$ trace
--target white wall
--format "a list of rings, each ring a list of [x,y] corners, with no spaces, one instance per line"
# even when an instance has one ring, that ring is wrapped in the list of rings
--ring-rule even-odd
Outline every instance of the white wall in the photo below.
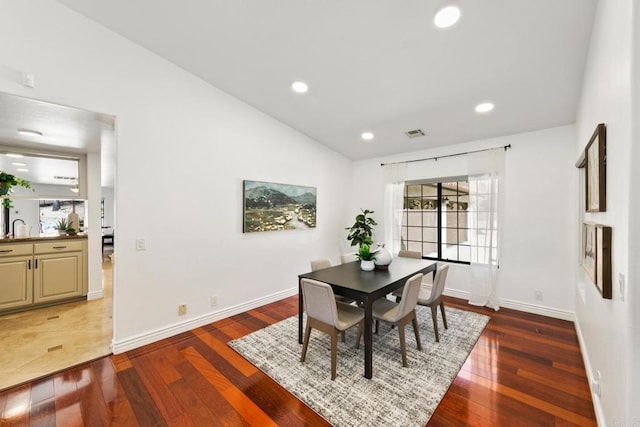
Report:
[[[565,319],[573,319],[572,283],[574,278],[576,228],[574,219],[576,202],[575,153],[574,147],[575,129],[572,125],[551,129],[468,143],[442,148],[409,153],[403,155],[358,162],[354,164],[354,196],[351,206],[352,213],[365,208],[375,211],[374,218],[382,222],[384,200],[378,188],[382,188],[382,163],[431,157],[511,144],[512,148],[505,153],[505,210],[503,219],[502,242],[498,289],[498,296],[504,306]],[[467,175],[467,161],[465,155],[409,164],[407,180]],[[451,264],[446,293],[463,297],[469,293],[469,269],[466,265]],[[543,301],[534,300],[534,290],[543,291]],[[383,240],[384,233],[382,223],[376,234],[378,240]],[[375,191],[362,191],[370,182],[377,186]]]
[[[638,68],[632,74],[632,30],[635,23],[637,41],[639,21],[631,0],[600,0],[597,10],[576,124],[577,138],[575,149],[576,157],[581,153],[598,123],[607,124],[607,184],[606,189],[607,213],[583,213],[585,219],[613,227],[612,255],[613,273],[613,300],[604,300],[581,268],[577,268],[575,293],[577,324],[579,328],[588,373],[593,378],[598,370],[601,374],[601,397],[594,395],[594,402],[599,420],[603,425],[637,425],[640,421],[640,411],[637,407],[639,387],[629,379],[638,378],[640,345],[637,331],[638,303],[638,258],[629,256],[629,246],[637,246],[636,240],[630,238],[630,222],[637,238],[638,175],[636,171],[639,157],[632,133],[633,121],[638,122]],[[624,274],[628,285],[625,292],[618,285],[618,274]],[[636,107],[635,119],[631,120],[632,102]],[[629,268],[630,261],[634,268]]]
[[[117,116],[117,161],[115,213],[117,221],[115,281],[114,346],[118,352],[253,306],[297,292],[297,274],[308,271],[310,257],[337,256],[337,244],[349,195],[343,188],[351,183],[351,162],[286,126],[165,61],[50,0],[23,2],[1,0],[0,43],[0,91],[36,98]],[[242,179],[262,180],[318,187],[318,227],[312,230],[242,234]],[[20,85],[21,71],[34,72],[37,88],[28,89]],[[147,251],[135,251],[136,238],[145,238]],[[178,318],[178,304],[187,303],[188,315]],[[210,308],[210,296],[217,295],[219,306]],[[296,96],[283,87],[284,96]]]
[[[102,197],[104,200],[104,227],[115,227],[114,209],[114,205],[115,195],[113,187],[102,187]]]

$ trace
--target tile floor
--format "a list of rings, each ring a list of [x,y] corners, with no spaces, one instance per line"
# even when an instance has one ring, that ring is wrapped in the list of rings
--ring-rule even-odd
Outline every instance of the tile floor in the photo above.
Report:
[[[0,390],[40,377],[83,362],[110,354],[110,345],[112,337],[112,266],[108,257],[103,263],[103,284],[104,298],[96,300],[75,302],[2,316],[0,316]]]

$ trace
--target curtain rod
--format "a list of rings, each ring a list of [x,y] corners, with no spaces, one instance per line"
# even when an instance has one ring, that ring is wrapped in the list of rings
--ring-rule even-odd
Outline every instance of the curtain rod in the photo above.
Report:
[[[509,144],[504,146],[477,150],[452,154],[438,156],[427,158],[418,159],[403,161],[387,163],[380,163],[381,166],[397,164],[405,163],[409,163],[422,161],[433,160],[437,161],[438,159],[450,157],[458,156],[487,151],[503,148],[505,151],[510,148],[511,148],[511,144]]]

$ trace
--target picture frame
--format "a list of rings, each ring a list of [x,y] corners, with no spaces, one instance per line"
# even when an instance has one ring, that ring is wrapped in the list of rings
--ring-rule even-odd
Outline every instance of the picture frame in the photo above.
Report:
[[[584,151],[585,177],[585,208],[586,212],[606,212],[606,126],[601,122],[596,128]]]
[[[596,243],[597,245],[596,234],[596,229],[595,224],[588,222],[584,222],[582,229],[582,266],[590,279],[596,284],[597,274],[596,269],[597,265],[596,260],[597,252]]]
[[[243,233],[314,228],[316,227],[316,211],[317,189],[312,187],[259,181],[243,180]]]
[[[612,276],[611,253],[612,227],[601,225],[596,225],[596,271],[597,279],[595,282],[596,286],[604,299],[612,299]]]
[[[592,281],[603,298],[608,299],[612,299],[612,227],[584,221],[583,225],[582,236],[582,246],[581,263],[587,275]]]

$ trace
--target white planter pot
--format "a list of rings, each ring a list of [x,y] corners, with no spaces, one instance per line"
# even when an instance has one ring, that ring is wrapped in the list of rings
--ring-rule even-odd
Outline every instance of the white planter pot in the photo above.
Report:
[[[366,271],[370,271],[374,270],[375,266],[374,261],[369,261],[361,260],[361,270]]]

